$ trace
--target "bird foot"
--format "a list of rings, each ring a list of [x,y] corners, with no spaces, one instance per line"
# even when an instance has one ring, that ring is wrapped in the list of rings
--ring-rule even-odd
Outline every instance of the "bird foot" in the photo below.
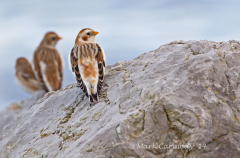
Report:
[[[90,107],[91,107],[96,104],[100,102],[98,101],[94,101],[96,102],[90,103]]]

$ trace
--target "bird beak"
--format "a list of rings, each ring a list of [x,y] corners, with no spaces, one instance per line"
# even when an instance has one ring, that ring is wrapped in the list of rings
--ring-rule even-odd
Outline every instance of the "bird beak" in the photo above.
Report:
[[[92,34],[96,35],[100,32],[94,31],[94,33]]]
[[[58,36],[58,40],[62,39],[62,38]]]

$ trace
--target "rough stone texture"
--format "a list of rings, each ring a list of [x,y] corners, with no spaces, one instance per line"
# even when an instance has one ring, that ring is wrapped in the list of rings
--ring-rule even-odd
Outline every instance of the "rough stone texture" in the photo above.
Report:
[[[0,112],[0,130],[5,126],[25,113],[35,102],[43,96],[45,92],[41,90],[38,91],[32,94],[32,96],[28,99],[23,100],[15,103],[10,104],[10,105],[1,111]]]
[[[227,157],[236,158],[240,156],[240,126],[239,122],[240,116],[240,89],[239,85],[240,61],[240,41],[216,42],[206,41],[176,41],[166,44],[155,50],[141,55],[133,60],[121,62],[108,66],[104,84],[104,88],[99,103],[89,108],[89,102],[76,84],[70,85],[56,92],[49,93],[39,100],[23,115],[3,128],[0,132],[0,157],[16,158],[20,157],[31,158],[96,158],[160,158],[164,157],[173,158],[180,158],[184,157],[191,158],[199,157],[210,158],[223,158]],[[174,149],[179,145],[188,145],[193,148]],[[170,149],[166,149],[167,145],[176,145]]]

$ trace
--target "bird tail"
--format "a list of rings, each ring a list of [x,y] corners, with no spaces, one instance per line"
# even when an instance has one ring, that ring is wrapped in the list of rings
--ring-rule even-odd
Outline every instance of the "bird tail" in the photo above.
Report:
[[[87,84],[86,82],[86,85],[89,97],[90,102],[91,106],[92,104],[98,102],[99,98],[98,100],[97,86],[97,84],[92,83],[92,84],[88,82]]]
[[[92,92],[89,99],[90,99],[90,104],[92,104],[96,102],[98,102],[98,93],[93,94]]]

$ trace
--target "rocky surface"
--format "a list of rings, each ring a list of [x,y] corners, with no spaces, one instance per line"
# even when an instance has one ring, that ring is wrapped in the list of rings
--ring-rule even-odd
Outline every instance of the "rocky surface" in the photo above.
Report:
[[[89,107],[89,102],[80,89],[76,84],[69,85],[56,92],[47,93],[44,97],[36,102],[26,113],[3,128],[0,132],[0,158],[11,158],[21,157],[30,158],[114,158],[180,158],[184,157],[191,158],[200,157],[211,158],[240,157],[240,126],[239,122],[240,116],[240,89],[239,85],[240,61],[240,41],[216,42],[206,41],[176,41],[166,44],[155,50],[141,55],[133,60],[121,62],[108,66],[100,102],[92,107]]]
[[[11,104],[6,108],[1,111],[0,112],[0,130],[5,126],[25,113],[35,102],[43,96],[45,92],[41,90],[40,90],[36,92],[28,99],[27,99],[14,103]]]

